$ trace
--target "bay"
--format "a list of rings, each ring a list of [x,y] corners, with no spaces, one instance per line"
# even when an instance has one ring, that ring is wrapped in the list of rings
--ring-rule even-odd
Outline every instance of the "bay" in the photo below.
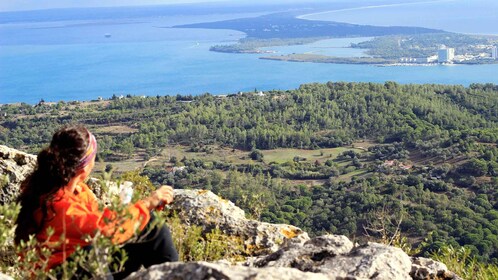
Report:
[[[373,39],[372,37],[360,37],[358,38],[342,38],[322,40],[313,43],[302,45],[283,46],[262,48],[264,50],[275,53],[277,55],[286,55],[296,53],[314,54],[319,55],[342,57],[362,57],[369,56],[364,49],[358,49],[350,47],[351,43],[358,43],[366,41]]]
[[[234,54],[210,52],[208,47],[218,44],[231,44],[244,37],[243,33],[231,30],[177,29],[168,27],[177,24],[218,20],[259,15],[254,14],[232,14],[196,16],[173,16],[111,20],[93,20],[5,23],[0,25],[0,103],[24,102],[34,104],[41,100],[52,101],[92,100],[98,97],[109,98],[113,95],[163,95],[190,94],[195,95],[204,93],[223,94],[257,90],[292,89],[304,83],[338,81],[378,82],[393,81],[401,83],[436,83],[445,84],[498,83],[498,65],[420,66],[384,67],[360,65],[301,63],[261,60],[259,54]],[[363,54],[363,50],[353,50],[345,47],[351,42],[357,42],[357,39],[334,39],[316,42],[310,45],[269,48],[280,53],[305,52],[342,56]]]

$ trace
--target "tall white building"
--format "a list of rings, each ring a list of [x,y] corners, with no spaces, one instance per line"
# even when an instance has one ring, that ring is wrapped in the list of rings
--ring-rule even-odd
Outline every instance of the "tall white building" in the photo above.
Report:
[[[455,49],[453,48],[447,48],[445,47],[438,50],[438,62],[441,63],[450,62],[454,59],[455,53]]]
[[[498,48],[497,46],[493,46],[492,48],[492,52],[491,54],[493,59],[496,59],[494,60],[498,59]]]

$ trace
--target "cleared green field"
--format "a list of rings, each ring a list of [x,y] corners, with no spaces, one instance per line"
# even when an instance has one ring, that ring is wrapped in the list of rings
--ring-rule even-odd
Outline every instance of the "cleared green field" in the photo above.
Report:
[[[140,170],[142,169],[145,162],[143,160],[139,159],[129,159],[127,160],[115,162],[96,162],[95,165],[94,172],[99,173],[105,170],[107,164],[111,164],[115,173],[119,173],[136,170]]]
[[[180,161],[184,156],[188,159],[200,159],[204,161],[219,161],[228,163],[239,164],[252,162],[251,161],[248,156],[249,152],[236,149],[229,148],[216,146],[210,146],[206,147],[206,151],[193,152],[189,151],[189,147],[185,146],[171,146],[173,147],[164,148],[161,153],[161,156],[159,157],[159,161],[169,161],[170,157],[175,157]]]
[[[363,177],[369,174],[368,170],[364,169],[359,169],[352,172],[338,176],[338,177],[334,180],[347,182],[351,181],[352,177],[356,176],[361,177]]]
[[[178,162],[184,158],[191,159],[199,159],[206,162],[211,162],[215,161],[236,164],[259,163],[249,158],[250,152],[231,148],[216,146],[212,146],[206,147],[205,151],[194,152],[189,151],[190,147],[177,145],[167,147],[162,149],[159,155],[146,160],[142,151],[139,152],[129,159],[115,162],[96,162],[95,171],[100,172],[104,170],[107,164],[111,164],[115,173],[120,173],[135,170],[140,170],[146,166],[172,166],[171,159],[176,158]],[[321,163],[331,159],[334,160],[341,154],[346,151],[352,150],[360,154],[366,153],[365,149],[346,147],[340,147],[336,148],[332,148],[315,150],[289,149],[262,150],[263,156],[263,161],[258,164],[266,164],[275,162],[280,164],[291,161],[297,156],[304,158],[309,162],[313,162],[317,161]],[[366,170],[361,169],[337,177],[337,180],[344,181],[350,181],[352,176],[364,176]],[[323,180],[296,180],[295,184],[304,184],[310,186],[323,183]],[[336,162],[337,166],[342,167],[350,164],[352,160],[342,160]]]
[[[353,148],[341,147],[333,148],[314,150],[290,149],[263,150],[262,152],[264,156],[263,160],[268,163],[271,162],[281,163],[289,161],[292,161],[295,156],[306,158],[307,161],[317,161],[322,162],[331,159],[335,159],[337,156],[346,151],[352,150],[358,153],[364,153],[365,151],[361,149]]]

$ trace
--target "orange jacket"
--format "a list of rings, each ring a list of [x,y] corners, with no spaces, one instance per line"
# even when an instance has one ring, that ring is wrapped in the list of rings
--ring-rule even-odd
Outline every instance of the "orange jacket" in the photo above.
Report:
[[[134,204],[130,204],[127,208],[127,213],[131,214],[131,218],[117,219],[118,214],[106,208],[99,210],[97,199],[93,193],[86,184],[80,183],[77,187],[75,193],[69,193],[62,188],[57,192],[53,201],[53,209],[49,205],[47,218],[43,229],[35,236],[42,246],[50,247],[53,252],[49,260],[48,267],[52,268],[60,264],[75,251],[78,246],[83,247],[90,244],[84,240],[86,235],[94,236],[98,230],[107,236],[111,236],[114,243],[122,243],[131,238],[137,229],[143,230],[150,219],[150,212],[143,201],[139,201]],[[54,229],[54,234],[48,237],[46,229],[50,227]],[[34,215],[39,221],[41,218],[41,213],[39,209]]]

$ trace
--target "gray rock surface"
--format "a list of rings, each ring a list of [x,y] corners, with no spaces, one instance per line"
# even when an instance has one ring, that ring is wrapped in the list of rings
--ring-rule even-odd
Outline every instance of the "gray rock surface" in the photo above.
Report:
[[[277,251],[281,245],[289,243],[302,243],[309,240],[308,234],[300,229],[291,225],[279,224],[273,224],[247,219],[243,210],[236,206],[230,201],[221,198],[210,191],[202,190],[175,190],[174,194],[175,196],[171,209],[177,213],[181,220],[187,224],[191,224],[200,225],[207,233],[215,228],[219,228],[225,234],[234,236],[238,236],[245,240],[245,247],[254,255],[259,255],[271,253]]]
[[[376,243],[367,243],[369,244],[354,248],[349,254],[340,255],[334,258],[328,259],[323,263],[319,270],[320,271],[343,277],[357,277],[371,279],[411,280],[409,274],[411,267],[411,262],[409,257],[401,249]]]
[[[268,279],[294,279],[299,280],[312,279],[358,280],[375,279],[380,280],[413,279],[462,280],[457,276],[448,270],[444,264],[425,258],[409,258],[401,249],[376,243],[371,243],[354,247],[352,242],[344,236],[330,235],[324,235],[312,239],[302,244],[287,244],[277,251],[271,254],[250,259],[243,265],[230,265],[223,263],[194,262],[188,263],[168,263],[157,265],[130,275],[126,280],[185,279],[221,279],[225,280]],[[414,271],[418,271],[420,274],[414,275]]]
[[[10,202],[16,198],[19,192],[19,185],[34,168],[36,164],[36,156],[19,151],[0,144],[0,203],[5,204]],[[3,182],[9,183],[4,186]]]
[[[254,261],[254,265],[259,267],[264,266],[278,266],[293,267],[303,271],[307,271],[323,273],[336,277],[340,277],[350,279],[397,279],[401,280],[410,279],[411,260],[401,249],[376,243],[369,243],[365,245],[354,247],[352,242],[344,236],[328,235],[315,237],[302,245],[283,246],[279,251],[267,256],[258,258]]]
[[[178,262],[174,263],[166,263],[150,267],[148,270],[143,270],[130,275],[126,280],[178,280],[182,279],[189,280],[201,279],[226,280],[262,280],[266,279],[283,280],[300,280],[307,279],[326,280],[337,279],[334,277],[319,273],[302,272],[296,269],[280,267],[259,268],[239,266],[231,266],[223,264],[218,264],[203,262],[197,262],[185,263]]]
[[[412,279],[421,280],[448,280],[452,279],[455,280],[462,280],[459,276],[448,270],[447,266],[444,264],[428,258],[418,257],[414,257],[410,260],[412,261],[412,266],[410,274]]]
[[[324,260],[340,255],[349,253],[354,247],[353,243],[345,236],[333,235],[326,235],[322,236],[316,237],[302,244],[290,244],[286,246],[282,246],[278,251],[269,255],[257,258],[248,262],[247,265],[259,267],[294,267],[304,271],[319,271]]]

